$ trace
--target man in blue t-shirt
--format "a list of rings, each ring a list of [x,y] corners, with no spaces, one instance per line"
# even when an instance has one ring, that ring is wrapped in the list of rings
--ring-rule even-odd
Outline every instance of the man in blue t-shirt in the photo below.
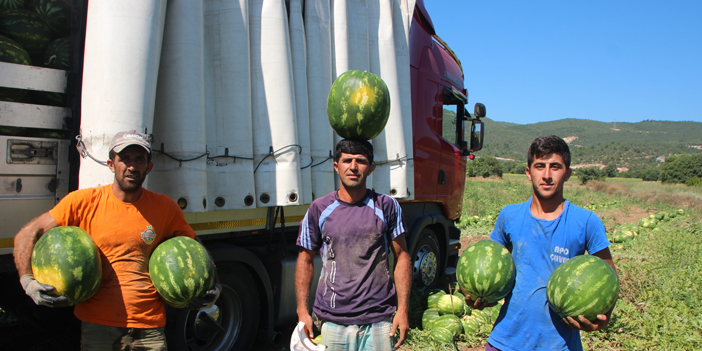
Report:
[[[536,350],[582,350],[579,330],[594,331],[602,329],[610,322],[612,309],[604,315],[598,315],[596,321],[590,321],[581,316],[576,319],[571,317],[561,319],[549,307],[546,295],[546,287],[551,274],[560,264],[571,258],[586,252],[603,259],[614,268],[604,225],[597,215],[592,212],[573,205],[563,197],[564,184],[571,175],[569,147],[562,138],[553,135],[535,139],[528,150],[526,174],[533,186],[533,196],[524,203],[506,206],[500,213],[490,238],[508,248],[512,254],[517,272],[514,288],[505,301],[488,340],[487,351]],[[466,295],[466,301],[475,308],[481,309],[488,306],[479,299],[472,300]]]
[[[300,321],[305,323],[306,334],[311,338],[313,321],[309,311],[308,301],[313,274],[313,260],[319,250],[323,265],[316,293],[313,311],[317,318],[322,321],[321,334],[328,351],[379,350],[392,350],[403,342],[409,328],[408,317],[410,282],[410,261],[405,242],[405,227],[400,206],[395,199],[366,188],[366,180],[374,169],[372,145],[368,141],[344,139],[336,145],[334,167],[340,178],[340,189],[318,199],[312,203],[300,225],[297,244],[301,248],[297,263],[296,278],[297,312]],[[390,249],[395,256],[394,283],[391,278],[388,260]],[[393,336],[398,328],[401,334],[396,344],[393,340]]]

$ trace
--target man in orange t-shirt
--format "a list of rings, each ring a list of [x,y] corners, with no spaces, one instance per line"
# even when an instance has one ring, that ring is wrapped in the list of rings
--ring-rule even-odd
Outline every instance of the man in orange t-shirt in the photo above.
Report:
[[[110,350],[115,346],[126,349],[166,350],[164,327],[166,322],[163,301],[151,281],[148,271],[148,263],[153,250],[162,242],[175,236],[186,236],[197,239],[195,233],[186,221],[180,208],[170,197],[142,189],[143,180],[152,168],[150,142],[145,134],[135,131],[119,132],[112,140],[107,165],[115,175],[113,184],[96,188],[83,189],[70,193],[51,210],[30,222],[16,235],[14,253],[16,266],[25,292],[39,305],[61,307],[69,305],[66,297],[50,295],[55,287],[37,282],[33,277],[31,267],[31,254],[35,243],[43,233],[56,226],[77,226],[89,232],[100,251],[103,273],[100,288],[93,297],[75,306],[74,314],[82,321],[81,350]],[[218,281],[205,297],[192,300],[191,309],[202,309],[212,307],[222,290]]]

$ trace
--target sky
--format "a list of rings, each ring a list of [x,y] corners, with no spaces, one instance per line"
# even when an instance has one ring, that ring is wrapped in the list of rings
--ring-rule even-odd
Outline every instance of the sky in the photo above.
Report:
[[[495,121],[528,124],[570,118],[587,119],[605,122],[639,122],[645,120],[690,121],[702,122],[702,0],[639,1],[620,0],[520,1],[424,0],[425,5],[437,33],[454,51],[462,63],[466,87],[469,93],[469,111],[476,101],[486,104],[487,117]]]

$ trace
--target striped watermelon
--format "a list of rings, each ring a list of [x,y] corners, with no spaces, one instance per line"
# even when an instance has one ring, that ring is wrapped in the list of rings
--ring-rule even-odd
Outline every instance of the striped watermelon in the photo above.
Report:
[[[479,331],[481,326],[484,322],[476,316],[470,315],[466,315],[461,318],[462,327],[463,327],[464,334],[470,335],[475,334]]]
[[[457,296],[446,294],[440,297],[438,301],[437,307],[441,315],[452,314],[460,317],[466,314],[468,310],[468,308],[464,300]]]
[[[4,36],[0,35],[0,61],[5,62],[27,65],[31,65],[32,63],[30,56],[18,43],[11,39]],[[29,102],[29,95],[26,90],[9,88],[0,88],[0,101],[23,102]]]
[[[163,299],[170,305],[177,308],[184,308],[188,306],[190,301],[196,298],[204,296],[205,292],[214,285],[214,269],[209,255],[205,248],[198,242],[191,238],[183,236],[177,236],[162,243],[154,250],[149,261],[149,270],[152,282]]]
[[[48,24],[40,16],[33,12],[22,9],[12,9],[8,10],[4,10],[0,12],[0,35],[6,36],[15,41],[31,55],[41,55],[51,40],[51,30]]]
[[[457,279],[462,292],[470,295],[472,299],[481,298],[483,302],[492,303],[504,298],[513,289],[516,271],[513,259],[509,251],[499,243],[489,240],[482,240],[473,244],[462,253],[457,264]]]
[[[431,338],[434,342],[442,344],[446,344],[453,343],[456,335],[450,331],[444,328],[433,328],[430,333]]]
[[[375,74],[361,71],[351,70],[340,75],[334,82],[328,95],[327,112],[330,124],[339,136],[346,139],[358,139],[369,140],[379,135],[386,125],[390,110],[390,98],[388,88],[382,79]]]
[[[5,9],[11,9],[24,8],[25,6],[25,0],[0,0],[0,10]]]
[[[608,263],[598,257],[590,255],[581,255],[570,259],[559,266],[552,274],[547,285],[547,297],[550,306],[561,318],[583,316],[592,322],[600,314],[604,314],[614,306],[619,294],[619,282],[617,274]]]
[[[70,21],[71,1],[69,0],[29,0],[28,8],[35,12],[43,19],[47,22],[51,29],[53,37],[58,37],[67,36],[70,34],[69,19]]]
[[[438,302],[441,297],[442,296],[447,294],[442,290],[440,289],[432,289],[426,292],[426,304],[427,308],[437,308],[438,306]]]
[[[99,251],[89,234],[81,228],[68,226],[54,228],[46,232],[36,243],[33,250],[31,260],[33,275],[38,282],[54,286],[58,294],[66,297],[71,305],[75,305],[88,299],[96,293],[100,286],[102,275],[102,266]]]
[[[70,52],[70,40],[69,36],[64,38],[60,38],[53,41],[48,45],[44,53],[44,66],[57,69],[66,70],[69,68]]]
[[[436,308],[431,308],[424,311],[422,317],[422,329],[425,330],[431,330],[434,322],[436,320],[440,317],[439,310]]]
[[[452,315],[443,315],[434,321],[432,326],[432,330],[437,328],[446,329],[453,333],[454,335],[458,335],[462,333],[463,329],[460,318],[456,316]]]

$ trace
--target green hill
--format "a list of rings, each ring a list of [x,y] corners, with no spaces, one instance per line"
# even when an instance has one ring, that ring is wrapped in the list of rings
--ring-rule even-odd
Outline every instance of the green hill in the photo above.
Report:
[[[660,164],[667,156],[679,154],[690,154],[702,152],[702,123],[697,122],[644,121],[636,123],[608,123],[589,120],[567,119],[523,125],[514,123],[498,122],[485,118],[485,140],[483,149],[475,154],[479,156],[490,156],[509,159],[525,163],[527,148],[536,137],[554,134],[564,138],[570,145],[572,156],[572,165],[595,164],[607,164],[614,162],[619,167],[633,168],[644,167]]]

